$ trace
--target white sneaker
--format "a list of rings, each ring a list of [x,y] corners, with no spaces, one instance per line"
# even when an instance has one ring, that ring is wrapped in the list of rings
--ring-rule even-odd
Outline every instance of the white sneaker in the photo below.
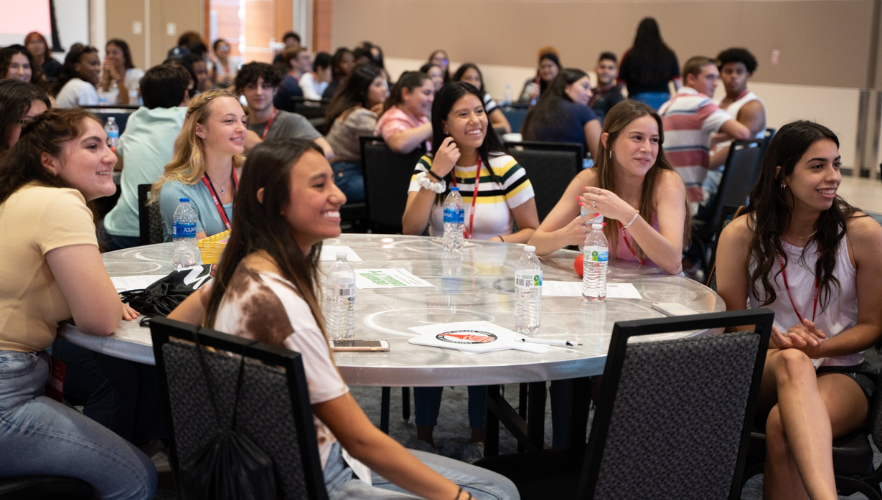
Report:
[[[414,445],[413,449],[424,452],[428,453],[437,454],[437,449],[433,445],[426,441],[418,439]]]
[[[165,451],[158,451],[150,457],[155,467],[158,474],[166,473],[171,471],[168,455]]]
[[[480,442],[470,442],[464,449],[461,457],[461,461],[472,464],[484,458],[484,443]]]

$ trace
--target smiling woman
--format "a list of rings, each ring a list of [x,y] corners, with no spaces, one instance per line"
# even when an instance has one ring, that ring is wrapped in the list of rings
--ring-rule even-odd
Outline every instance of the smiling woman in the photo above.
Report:
[[[166,167],[162,177],[152,188],[153,200],[159,200],[162,217],[165,240],[171,242],[175,211],[181,198],[188,198],[191,205],[197,212],[197,240],[230,229],[233,216],[233,202],[238,186],[238,177],[242,163],[246,130],[245,113],[233,94],[225,90],[212,90],[200,94],[190,102],[182,129],[176,140],[173,159]]]
[[[71,108],[83,106],[93,106],[99,104],[96,86],[100,80],[101,66],[98,50],[94,47],[78,45],[73,47],[66,57],[57,86],[56,102],[58,108]]]

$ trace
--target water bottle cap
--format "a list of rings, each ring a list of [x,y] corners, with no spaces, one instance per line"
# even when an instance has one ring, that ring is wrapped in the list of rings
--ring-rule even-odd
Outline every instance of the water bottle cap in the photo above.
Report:
[[[189,198],[180,198],[179,202],[186,202],[188,203],[190,201]]]
[[[458,192],[459,190],[459,188],[455,186],[451,187],[450,190],[451,192],[455,191]]]
[[[533,253],[536,251],[536,247],[534,246],[529,246],[529,245],[524,247],[524,251],[526,252]]]
[[[336,252],[336,259],[339,260],[343,260],[347,259],[348,255],[348,251],[344,250],[342,250]]]
[[[603,224],[599,223],[593,223],[592,225],[592,229],[598,230],[602,230],[603,226]]]
[[[115,122],[115,117],[111,116],[107,118],[108,123],[113,122]]]

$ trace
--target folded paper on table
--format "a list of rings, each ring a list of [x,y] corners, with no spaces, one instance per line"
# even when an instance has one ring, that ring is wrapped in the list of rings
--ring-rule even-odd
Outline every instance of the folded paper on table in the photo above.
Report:
[[[433,287],[434,285],[414,275],[405,269],[356,269],[356,287],[360,289],[389,288],[422,287]]]
[[[544,353],[548,350],[545,345],[526,343],[520,341],[523,335],[486,321],[471,321],[469,322],[443,323],[410,328],[410,330],[421,334],[408,340],[411,344],[454,349],[466,352],[481,353],[511,349],[537,353]]]
[[[138,275],[134,276],[111,277],[110,278],[115,288],[118,293],[126,291],[144,289],[155,282],[165,277],[167,275]]]
[[[573,297],[580,297],[582,294],[582,282],[573,282],[551,281],[547,280],[543,281],[542,292],[542,296]],[[607,298],[642,299],[642,297],[635,287],[630,283],[607,283]]]

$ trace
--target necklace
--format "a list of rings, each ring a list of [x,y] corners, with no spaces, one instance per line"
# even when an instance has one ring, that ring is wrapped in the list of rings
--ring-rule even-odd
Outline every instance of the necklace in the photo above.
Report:
[[[796,236],[791,233],[788,232],[789,235],[793,237],[800,240],[806,240],[810,238],[816,234],[817,232],[817,230],[816,230],[809,235],[804,237],[802,237]]]

